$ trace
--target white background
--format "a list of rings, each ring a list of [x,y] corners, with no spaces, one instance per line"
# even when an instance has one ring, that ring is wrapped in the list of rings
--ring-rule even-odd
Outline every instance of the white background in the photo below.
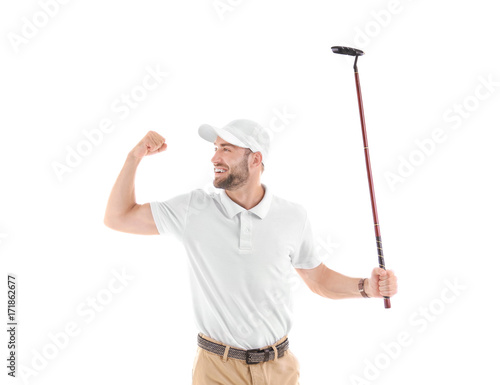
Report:
[[[272,154],[262,178],[280,196],[306,206],[328,267],[354,277],[368,276],[377,261],[351,58],[332,54],[331,45],[355,46],[367,52],[358,62],[386,263],[399,277],[399,293],[392,300],[392,310],[384,310],[382,300],[330,300],[317,296],[295,279],[295,323],[289,336],[291,349],[301,361],[301,384],[397,384],[482,383],[498,377],[496,347],[499,341],[497,304],[499,255],[498,110],[500,82],[499,25],[492,1],[263,1],[68,1],[66,5],[42,0],[1,3],[0,18],[3,34],[0,66],[1,124],[0,275],[2,321],[7,316],[7,274],[17,275],[18,324],[18,377],[8,383],[42,384],[83,384],[190,383],[198,331],[193,322],[185,250],[174,238],[121,234],[104,226],[103,217],[109,193],[129,150],[151,129],[166,137],[169,150],[141,162],[135,182],[138,203],[167,199],[177,194],[212,185],[212,146],[198,137],[197,128],[202,122],[221,126],[236,118],[249,118],[275,129]],[[132,90],[142,99],[126,118],[111,107]],[[155,89],[139,94],[148,67],[167,73]],[[85,132],[96,131],[104,119],[111,119],[115,128],[85,149]],[[131,276],[120,292],[106,296],[114,272]],[[57,171],[77,148],[90,151],[58,176]],[[107,303],[94,312],[86,302],[91,296]],[[7,359],[7,333],[2,331],[1,362]],[[65,329],[73,325],[79,334],[64,338]],[[2,364],[0,383],[7,383],[7,368]],[[389,184],[388,175],[400,178]],[[417,143],[426,143],[426,154]]]

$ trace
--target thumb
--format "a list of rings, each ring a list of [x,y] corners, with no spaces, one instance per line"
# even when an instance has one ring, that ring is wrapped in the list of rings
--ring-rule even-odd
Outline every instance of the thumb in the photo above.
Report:
[[[165,151],[167,148],[167,144],[165,143],[163,143],[159,149],[157,151],[158,153],[161,152]]]
[[[387,272],[383,268],[377,267],[373,269],[373,275],[383,277],[387,275]]]
[[[373,269],[372,275],[375,280],[379,281],[379,280],[383,281],[387,279],[388,278],[387,273],[387,271],[386,271],[380,267],[375,267],[377,268]]]

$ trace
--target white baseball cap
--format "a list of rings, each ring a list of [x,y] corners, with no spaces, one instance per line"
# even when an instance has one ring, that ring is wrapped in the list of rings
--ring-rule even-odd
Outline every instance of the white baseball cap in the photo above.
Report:
[[[256,122],[246,119],[238,119],[230,122],[225,126],[221,128],[217,128],[207,124],[201,125],[198,130],[199,135],[204,139],[212,143],[214,143],[217,137],[218,136],[229,143],[239,147],[248,148],[253,152],[261,152],[262,156],[263,162],[268,159],[271,138],[267,130]]]

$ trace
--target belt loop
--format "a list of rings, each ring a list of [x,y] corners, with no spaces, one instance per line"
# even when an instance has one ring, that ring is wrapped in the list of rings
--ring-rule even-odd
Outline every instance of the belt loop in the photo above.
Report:
[[[275,345],[270,346],[273,348],[275,356],[274,355],[274,360],[275,362],[278,358],[278,353],[277,349]]]
[[[231,346],[227,345],[225,347],[225,351],[222,359],[224,363],[227,362],[228,354],[230,347]]]
[[[270,346],[273,348],[275,355],[274,360],[272,361],[276,361],[278,358],[278,351],[276,347],[276,345],[280,344],[281,343],[287,339],[288,335],[286,335],[279,340],[273,345]]]

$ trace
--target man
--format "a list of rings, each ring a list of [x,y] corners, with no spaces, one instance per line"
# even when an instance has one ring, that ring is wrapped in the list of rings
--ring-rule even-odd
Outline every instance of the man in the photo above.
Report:
[[[196,324],[199,329],[197,351],[193,368],[193,385],[232,384],[265,384],[296,385],[299,380],[299,363],[289,348],[287,335],[291,328],[291,290],[288,276],[293,267],[314,293],[331,299],[393,296],[397,290],[397,281],[393,272],[374,268],[370,278],[365,279],[348,277],[327,268],[320,260],[315,252],[311,227],[305,209],[300,205],[275,196],[267,185],[261,184],[260,179],[269,150],[270,138],[266,130],[253,121],[241,119],[231,122],[222,129],[203,124],[198,131],[201,137],[215,145],[215,153],[211,161],[214,166],[214,186],[221,189],[220,193],[208,193],[200,188],[162,202],[139,204],[135,202],[134,181],[137,167],[143,157],[165,151],[167,147],[164,137],[151,130],[129,153],[110,195],[104,221],[107,226],[118,231],[139,234],[173,234],[184,244],[188,257],[193,301]]]

